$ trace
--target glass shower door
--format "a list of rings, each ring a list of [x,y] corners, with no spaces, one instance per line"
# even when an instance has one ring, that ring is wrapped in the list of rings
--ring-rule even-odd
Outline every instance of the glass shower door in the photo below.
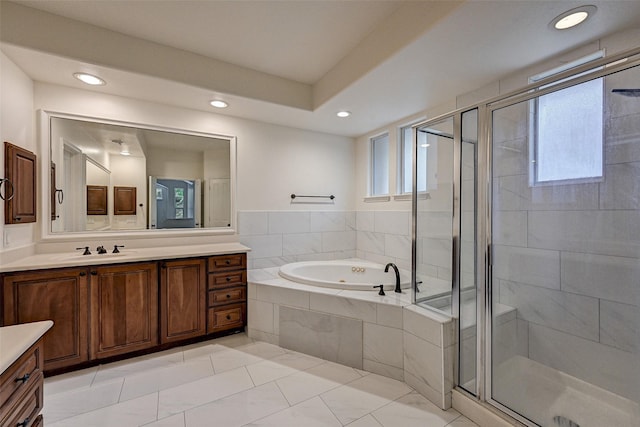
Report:
[[[638,425],[640,386],[639,338],[640,332],[640,125],[639,68],[636,67],[492,110],[491,122],[492,193],[491,202],[491,296],[490,397],[497,405],[541,426],[617,427]]]
[[[415,259],[416,283],[415,302],[450,313],[451,309],[452,285],[453,217],[454,151],[454,123],[453,116],[440,121],[427,123],[417,128],[416,187],[426,189],[417,193],[416,202],[416,252]]]

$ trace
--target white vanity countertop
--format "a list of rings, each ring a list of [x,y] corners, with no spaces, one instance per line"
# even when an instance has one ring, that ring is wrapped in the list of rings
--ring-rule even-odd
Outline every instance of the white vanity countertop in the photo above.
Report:
[[[92,255],[83,256],[80,251],[60,253],[44,253],[32,255],[13,262],[0,265],[0,273],[5,272],[32,270],[51,268],[70,267],[93,265],[115,264],[139,261],[151,261],[163,259],[183,258],[249,252],[250,248],[236,242],[222,243],[178,246],[168,246],[141,248],[122,249],[120,254],[111,254],[112,248],[107,246],[108,254],[97,254],[94,247],[90,248]]]
[[[44,321],[14,325],[4,327],[0,327],[0,375],[8,368],[41,337],[53,326],[53,322],[49,320]]]

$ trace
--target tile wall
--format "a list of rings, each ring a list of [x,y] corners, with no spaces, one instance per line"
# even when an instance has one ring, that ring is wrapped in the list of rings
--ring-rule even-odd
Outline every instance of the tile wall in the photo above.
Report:
[[[360,291],[351,291],[359,294],[358,299],[338,294],[339,290],[318,288],[312,291],[289,288],[283,279],[276,278],[276,270],[260,272],[266,276],[258,279],[255,271],[250,275],[248,293],[248,333],[250,337],[275,344],[286,348],[399,380],[405,382],[442,409],[451,408],[451,391],[453,382],[454,340],[454,322],[450,318],[410,304],[409,297],[403,304],[381,302],[373,292],[370,300]],[[386,296],[393,301],[396,296]]]
[[[238,226],[241,243],[253,249],[248,255],[249,269],[256,269],[280,266],[291,262],[317,260],[327,260],[351,258],[355,257],[381,263],[394,262],[401,268],[410,270],[411,248],[411,216],[409,211],[324,211],[320,212],[298,211],[239,211],[238,216]]]

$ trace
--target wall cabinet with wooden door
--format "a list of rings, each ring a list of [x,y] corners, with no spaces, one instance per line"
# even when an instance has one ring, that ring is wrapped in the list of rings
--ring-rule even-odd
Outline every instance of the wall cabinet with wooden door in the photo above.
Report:
[[[206,264],[204,259],[187,259],[161,262],[160,277],[160,339],[162,344],[201,336],[206,334],[206,300],[207,296],[206,271]]]
[[[5,224],[16,224],[36,222],[36,173],[37,167],[35,154],[10,143],[5,141],[5,177],[3,181],[8,181],[10,190],[5,189],[4,197],[5,201]]]
[[[91,349],[90,354],[92,359],[99,359],[154,347],[158,344],[158,293],[157,264],[153,262],[94,267],[90,268],[91,274],[90,283],[91,317]]]
[[[89,314],[87,268],[71,268],[6,274],[3,278],[3,311],[2,320],[5,325],[9,325],[53,319],[54,325],[44,338],[44,361],[47,371],[79,364],[88,360],[88,315]]]

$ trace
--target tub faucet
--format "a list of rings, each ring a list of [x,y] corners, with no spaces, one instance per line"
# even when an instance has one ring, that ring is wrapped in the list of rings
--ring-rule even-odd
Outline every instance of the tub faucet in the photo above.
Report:
[[[387,273],[388,271],[390,266],[394,269],[396,281],[395,288],[395,292],[397,293],[401,293],[400,280],[400,276],[399,271],[397,267],[394,263],[388,263],[385,267],[384,272]]]

